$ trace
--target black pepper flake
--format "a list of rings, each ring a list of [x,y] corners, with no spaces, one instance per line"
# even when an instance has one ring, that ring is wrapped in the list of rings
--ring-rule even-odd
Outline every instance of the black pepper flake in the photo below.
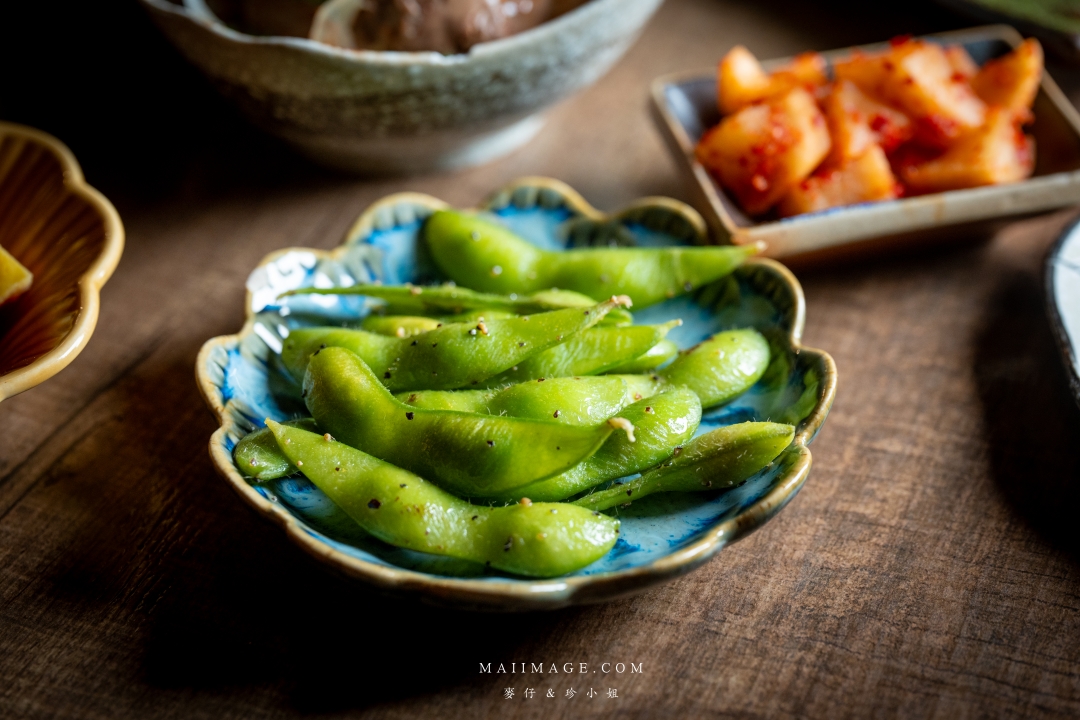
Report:
[[[408,410],[405,414],[407,420],[411,420],[414,419],[414,412]]]
[[[494,443],[495,444],[493,440],[487,440],[486,443],[488,447],[494,447]]]
[[[301,396],[302,398],[306,398],[307,393],[307,389],[305,388],[302,392]]]
[[[477,515],[473,515],[471,519],[473,520],[477,520],[479,516]]]
[[[418,345],[418,341],[417,340],[413,340],[415,341],[412,341],[411,346],[415,346]]]
[[[653,411],[652,407],[650,406],[646,406],[645,411],[647,413],[652,413]]]
[[[632,488],[628,488],[626,492],[627,495],[630,496],[632,495],[633,490]]]
[[[343,469],[339,466],[337,467],[335,467],[335,471],[340,471]]]
[[[510,537],[504,546],[504,552],[508,552],[512,549],[513,543],[513,539],[514,538]]]
[[[315,353],[313,353],[313,357],[318,355],[322,348],[319,348],[321,349],[315,351]]]
[[[601,514],[597,511],[594,511],[593,515],[599,517],[600,515]]]
[[[475,385],[478,384],[478,380],[473,380],[472,379],[471,384]]]
[[[384,378],[386,379],[390,379],[391,377],[391,373],[390,371],[386,371],[385,373],[384,371]]]
[[[544,382],[545,380],[544,376],[537,379],[538,384],[540,382]]]
[[[376,499],[371,499],[367,505],[370,509],[380,509],[381,505],[380,501]]]
[[[402,483],[398,486],[401,488],[407,488],[407,484],[406,483]]]
[[[519,342],[518,345],[518,347],[524,347],[525,343],[523,342]]]
[[[560,414],[560,412],[559,410],[555,410],[553,414],[554,419],[555,418],[558,418]]]
[[[556,449],[557,450],[561,450],[561,446],[557,446]]]
[[[417,396],[416,393],[411,393],[408,398],[407,402],[409,403],[413,403],[417,400]]]
[[[322,344],[320,344],[320,348],[318,349],[324,349],[328,346],[324,343]]]
[[[436,347],[438,343],[437,342],[432,344],[432,348]]]

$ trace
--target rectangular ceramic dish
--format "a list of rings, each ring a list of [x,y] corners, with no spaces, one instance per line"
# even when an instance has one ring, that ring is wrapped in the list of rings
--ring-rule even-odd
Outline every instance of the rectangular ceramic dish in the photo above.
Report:
[[[980,226],[1014,216],[1039,212],[1080,203],[1080,116],[1053,80],[1045,73],[1033,108],[1035,120],[1029,131],[1036,140],[1036,166],[1033,178],[1017,183],[952,191],[895,200],[852,205],[776,220],[756,222],[747,216],[694,157],[694,147],[704,132],[721,120],[717,106],[715,69],[659,77],[652,85],[652,96],[660,127],[687,176],[694,201],[720,240],[740,244],[765,241],[770,257],[812,256],[913,244],[948,237],[964,237]],[[945,44],[962,44],[978,64],[1004,54],[1023,40],[1013,28],[999,25],[927,36],[928,40]],[[856,47],[822,53],[828,62],[848,56]],[[882,50],[886,43],[859,47],[868,52]],[[767,69],[785,63],[787,58],[763,63]]]

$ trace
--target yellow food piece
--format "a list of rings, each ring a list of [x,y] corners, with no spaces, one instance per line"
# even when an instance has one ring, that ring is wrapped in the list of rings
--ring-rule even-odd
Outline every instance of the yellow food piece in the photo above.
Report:
[[[1043,68],[1043,51],[1038,41],[1034,39],[1027,39],[1007,55],[987,62],[970,81],[976,94],[986,103],[1004,107],[1025,121],[1030,120],[1030,108],[1037,94],[1041,80]]]
[[[803,88],[796,88],[779,97],[757,105],[751,105],[728,117],[702,137],[696,152],[699,161],[716,174],[721,184],[734,193],[745,211],[751,214],[759,214],[771,208],[795,185],[808,177],[829,153],[831,142],[825,118],[811,95]]]
[[[778,206],[781,215],[788,216],[823,210],[828,208],[863,202],[897,198],[897,183],[885,154],[879,145],[871,145],[858,157],[847,161],[840,166],[822,170],[791,189]]]
[[[33,276],[31,272],[2,247],[0,247],[0,305],[16,299],[30,288]]]
[[[902,113],[869,98],[850,81],[842,80],[835,84],[823,104],[833,143],[832,160],[838,165],[862,155],[873,146],[879,145],[890,149],[911,138],[913,129],[910,119]]]
[[[770,74],[766,72],[752,53],[742,45],[732,48],[719,63],[717,85],[719,110],[726,115],[736,112],[747,106],[785,93],[797,87],[811,87],[823,85],[827,82],[826,63],[823,57],[816,53],[805,53],[798,56],[789,63]]]
[[[913,191],[922,193],[935,192],[1017,181],[1029,177],[1034,168],[1034,140],[1019,130],[1010,111],[1000,106],[992,106],[986,115],[986,122],[981,128],[963,137],[940,156],[929,161],[903,168],[902,179]]]

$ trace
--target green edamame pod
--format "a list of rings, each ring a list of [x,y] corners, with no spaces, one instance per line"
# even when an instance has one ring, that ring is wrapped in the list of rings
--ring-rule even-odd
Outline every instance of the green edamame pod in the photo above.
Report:
[[[549,287],[566,288],[597,299],[614,294],[629,295],[637,307],[645,307],[682,294],[725,276],[758,250],[756,246],[640,248],[599,248],[573,249],[557,252],[542,250],[497,223],[454,210],[440,210],[426,220],[424,234],[436,266],[458,283],[488,293],[533,292]]]
[[[668,362],[678,354],[678,346],[665,338],[641,355],[634,359],[610,369],[609,373],[631,374],[649,372]]]
[[[612,369],[647,352],[664,338],[670,329],[682,323],[679,319],[660,325],[647,325],[624,327],[595,327],[575,335],[564,342],[516,363],[513,367],[488,379],[485,384],[490,387],[510,383],[521,383],[530,379],[600,374]]]
[[[234,463],[241,474],[259,481],[263,481],[286,476],[297,472],[297,468],[280,451],[271,431],[265,427],[250,432],[238,442],[233,452]],[[286,426],[314,432],[318,429],[314,420],[309,418],[285,422]]]
[[[552,577],[569,573],[591,564],[607,553],[616,542],[619,524],[610,517],[565,504],[534,503],[495,508],[475,506],[453,496],[416,475],[336,441],[267,420],[280,447],[293,464],[301,466],[305,475],[365,530],[395,546],[488,564],[497,569],[525,576]]]
[[[767,466],[787,448],[794,436],[794,426],[767,422],[748,422],[716,429],[702,435],[686,444],[679,453],[633,480],[590,494],[573,503],[592,510],[604,510],[657,492],[689,492],[732,487],[741,483]]]
[[[634,424],[634,440],[621,433],[615,434],[592,456],[564,473],[503,495],[503,499],[516,500],[522,497],[543,501],[563,500],[604,482],[636,473],[657,463],[670,456],[674,448],[689,440],[698,427],[701,416],[701,405],[695,393],[685,388],[673,388],[647,399],[636,402],[620,411],[620,416]]]
[[[568,308],[587,308],[597,303],[590,296],[571,291],[554,289],[542,289],[532,294],[508,293],[504,295],[480,292],[452,284],[433,286],[419,286],[408,283],[404,285],[389,285],[359,284],[347,287],[323,288],[299,288],[282,293],[281,297],[303,294],[346,295],[361,295],[386,301],[390,306],[418,314],[431,315],[455,314],[469,311],[491,309],[508,311],[517,314],[528,314]]]
[[[390,391],[426,389],[450,389],[474,385],[532,356],[569,339],[577,333],[594,325],[623,299],[614,299],[583,309],[568,309],[492,321],[488,323],[452,323],[415,337],[392,337],[346,328],[306,328],[293,330],[283,343],[282,358],[291,373],[300,378],[311,354],[321,347],[344,347],[360,356]]]
[[[464,497],[490,495],[509,491],[563,471],[592,456],[617,426],[629,425],[614,419],[596,426],[582,427],[546,421],[414,408],[395,400],[359,356],[343,348],[329,347],[315,353],[309,362],[303,385],[307,406],[320,428],[353,447],[421,475]]]
[[[418,316],[385,315],[371,314],[364,318],[360,326],[362,330],[373,333],[396,337],[410,337],[428,332],[439,328],[442,324],[438,319]]]
[[[769,344],[762,335],[753,329],[742,329],[718,333],[694,347],[682,353],[669,365],[656,373],[669,384],[686,386],[696,392],[705,408],[730,401],[750,388],[761,378],[768,366],[770,358]]]
[[[302,288],[284,292],[280,297],[304,294],[343,295],[362,295],[386,301],[387,314],[437,316],[456,315],[469,316],[476,312],[492,315],[489,319],[517,314],[529,314],[569,308],[587,308],[596,303],[591,297],[576,292],[554,288],[542,290],[530,295],[512,293],[505,295],[478,292],[451,284],[435,286],[420,286],[409,284],[393,286],[360,284],[347,287],[325,288]],[[615,308],[604,321],[608,324],[624,325],[632,323],[632,315],[625,309]],[[464,317],[459,321],[471,321],[470,317]]]
[[[445,316],[441,316],[437,319],[444,324],[455,322],[476,323],[482,321],[487,321],[514,317],[516,313],[488,308],[489,309],[476,310],[458,314]]]
[[[422,391],[414,393],[402,393],[395,396],[407,405],[435,409],[451,409],[460,411],[525,418],[552,420],[571,425],[596,425],[612,417],[633,401],[628,383],[619,376],[603,377],[569,377],[530,381],[502,388],[473,391]]]

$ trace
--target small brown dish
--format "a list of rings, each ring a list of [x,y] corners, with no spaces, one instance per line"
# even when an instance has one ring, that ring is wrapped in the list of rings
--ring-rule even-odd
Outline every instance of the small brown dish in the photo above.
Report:
[[[16,300],[0,307],[0,401],[35,386],[64,369],[84,349],[96,325],[99,309],[99,292],[116,267],[124,245],[124,229],[113,205],[84,181],[82,171],[69,149],[51,136],[31,128],[0,122],[0,244],[33,273],[33,285]]]
[[[1035,213],[1080,203],[1080,116],[1056,84],[1045,72],[1033,108],[1035,120],[1030,129],[1036,144],[1036,165],[1033,177],[1021,182],[930,194],[915,197],[845,206],[781,219],[758,222],[748,217],[695,158],[694,149],[702,134],[719,121],[714,70],[667,75],[652,83],[652,97],[659,125],[687,178],[695,203],[719,238],[738,245],[765,241],[767,256],[809,259],[913,245],[969,235],[1006,218]],[[1011,27],[998,25],[927,36],[930,42],[962,45],[979,64],[1008,52],[1022,41],[1021,35]],[[885,48],[885,43],[822,52],[828,63],[851,54],[856,48],[870,53]],[[789,58],[762,63],[767,69],[787,63]]]

